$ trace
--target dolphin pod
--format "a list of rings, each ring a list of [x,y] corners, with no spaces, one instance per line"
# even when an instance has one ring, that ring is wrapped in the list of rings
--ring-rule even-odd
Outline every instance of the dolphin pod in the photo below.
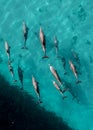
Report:
[[[63,86],[63,84],[59,75],[57,71],[53,66],[49,64],[49,67],[50,71],[55,78],[56,80],[59,84],[57,84],[54,80],[53,83],[54,87],[61,93],[63,98],[66,98],[66,96],[64,96],[64,94],[67,90],[66,88],[62,89],[61,89],[59,85]],[[5,50],[9,61],[8,63],[8,67],[12,77],[15,83],[18,80],[15,80],[15,76],[13,66],[11,65],[10,58],[10,47],[7,41],[5,41]],[[45,35],[41,26],[40,25],[39,38],[39,39],[41,43],[43,52],[44,52],[44,54],[43,58],[48,58],[48,56],[46,54],[46,40]],[[38,83],[34,76],[32,74],[32,82],[33,86],[38,98],[39,103],[41,103],[40,96],[39,84]],[[24,39],[24,44],[22,48],[23,49],[27,49],[26,44],[26,43],[28,36],[28,28],[25,22],[23,22],[23,26],[22,27]],[[78,83],[82,82],[78,80],[78,76],[75,65],[73,64],[71,60],[69,60],[69,64],[72,71],[77,81],[77,83]],[[17,70],[19,79],[21,83],[21,87],[22,85],[21,89],[23,89],[23,71],[19,65],[18,66]],[[55,35],[54,37],[54,43],[56,51],[56,56],[58,53],[58,41]],[[63,67],[65,71],[65,75],[66,73],[66,59],[63,57],[60,58],[60,57],[56,57],[61,59],[63,66]],[[76,60],[78,60],[76,55],[73,50],[73,55]]]

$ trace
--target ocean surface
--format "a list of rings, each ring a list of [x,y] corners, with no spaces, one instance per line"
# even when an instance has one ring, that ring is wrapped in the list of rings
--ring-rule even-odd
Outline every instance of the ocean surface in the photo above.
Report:
[[[32,103],[29,99],[30,97],[33,101],[32,105],[36,103],[37,104],[33,106],[35,111],[32,117],[26,116],[26,118],[23,116],[20,118],[20,114],[17,114],[17,119],[15,116],[12,118],[7,118],[7,120],[13,122],[6,125],[6,129],[2,123],[3,113],[0,119],[0,126],[2,130],[10,129],[9,125],[15,127],[11,127],[11,129],[20,130],[34,130],[39,128],[43,129],[66,130],[70,129],[79,130],[93,130],[93,68],[93,42],[92,44],[93,38],[93,4],[92,0],[32,0],[0,0],[0,76],[0,84],[1,92],[0,96],[4,96],[0,100],[0,113],[2,113],[2,108],[6,107],[5,111],[11,113],[13,114],[10,109],[7,111],[8,103],[12,104],[10,99],[13,98],[13,103],[19,106],[20,102],[23,107],[17,108],[21,110],[23,108],[21,115],[27,114],[30,115],[31,107],[28,107],[25,112],[25,105],[24,100],[28,105]],[[58,83],[52,74],[49,68],[49,64],[54,67],[60,77],[62,83],[61,88],[65,87],[69,89],[63,94],[68,97],[64,99],[60,93],[54,86],[52,82],[53,80]],[[8,67],[8,59],[5,48],[5,40],[9,43],[10,48],[11,64],[13,68],[14,72],[15,78],[18,82],[14,82]],[[45,36],[46,44],[46,54],[49,58],[43,59],[44,54],[40,40],[39,35],[40,28],[41,26]],[[36,93],[32,84],[32,75],[34,76],[39,84],[40,98],[42,102],[41,104],[38,104],[38,98]],[[29,49],[21,49],[24,45],[23,26],[23,21],[25,22],[28,29],[28,33],[26,43],[26,47]],[[71,69],[69,64],[69,60],[71,60],[77,70],[78,78],[81,82],[77,84],[76,79]],[[23,90],[21,90],[21,83],[18,76],[18,65],[23,71]],[[56,36],[58,41],[58,52],[56,55],[56,49],[54,45],[54,36]],[[39,121],[40,115],[36,116],[38,112],[42,112],[44,108],[44,112],[41,117],[41,124],[34,121],[38,118]],[[32,124],[35,124],[40,127],[37,128],[29,123],[22,128],[22,123],[26,121],[26,123],[31,121]],[[22,119],[20,123],[17,122],[18,118]],[[64,121],[65,122],[62,129],[61,121],[62,119],[62,125]],[[47,114],[51,116],[51,112],[53,117],[47,117]],[[47,121],[44,125],[43,119]],[[26,95],[30,96],[25,100]],[[12,111],[18,110],[15,107]],[[6,98],[9,102],[6,103]],[[58,125],[58,120],[61,123]],[[39,107],[40,111],[36,109]],[[55,122],[57,122],[57,124],[55,127]],[[3,101],[4,101],[4,105],[2,106]],[[9,101],[7,97],[10,97]],[[10,107],[14,107],[11,104]],[[33,118],[34,114],[36,118]],[[68,127],[64,127],[65,124]],[[64,65],[64,60],[65,62],[65,68]],[[42,125],[46,127],[41,127]],[[10,89],[14,89],[13,91]],[[50,124],[47,122],[51,122]],[[52,126],[50,125],[52,122]]]

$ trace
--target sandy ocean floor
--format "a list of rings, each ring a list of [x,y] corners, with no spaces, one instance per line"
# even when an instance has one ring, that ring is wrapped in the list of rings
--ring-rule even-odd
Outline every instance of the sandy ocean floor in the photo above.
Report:
[[[34,102],[39,101],[33,87],[32,82],[32,74],[39,83],[40,95],[42,102],[39,107],[44,110],[50,112],[54,113],[57,117],[62,119],[62,121],[66,122],[67,126],[76,130],[93,130],[93,82],[93,50],[93,25],[92,27],[93,19],[93,4],[92,0],[57,0],[59,1],[53,0],[40,0],[42,1],[34,0],[35,1],[29,0],[0,0],[0,74],[4,76],[4,80],[6,83],[6,80],[11,87],[17,86],[18,91],[22,91],[19,93],[21,94],[26,91],[29,96],[33,97]],[[68,97],[63,100],[61,95],[53,85],[52,80],[56,81],[49,69],[49,65],[48,64],[52,65],[58,73],[63,84],[60,88],[66,87],[70,90],[64,93]],[[14,83],[8,68],[8,60],[7,55],[5,51],[5,41],[9,42],[10,48],[10,53],[12,62],[11,64],[14,70],[15,78],[18,82]],[[39,32],[41,26],[45,35],[46,43],[46,53],[49,58],[45,59],[42,59],[42,56],[44,56],[44,52],[43,52],[39,37]],[[28,35],[26,45],[28,49],[21,49],[24,44],[24,40],[22,26],[23,21],[25,22],[28,28]],[[69,61],[70,59],[75,66],[77,71],[78,78],[82,82],[76,85],[76,79],[73,73],[70,68]],[[21,86],[18,75],[18,64],[23,71],[23,91],[20,90]],[[54,36],[56,36],[58,41],[58,51],[57,56],[54,44]],[[62,57],[63,57],[66,64],[64,69]],[[57,126],[55,129],[61,130]],[[64,72],[68,72],[65,76]],[[15,96],[17,93],[15,89]],[[3,80],[0,80],[1,84]],[[67,130],[64,127],[63,130]],[[60,126],[62,130],[62,126],[60,125]],[[3,84],[1,86],[2,89]],[[4,93],[4,97],[6,96]]]

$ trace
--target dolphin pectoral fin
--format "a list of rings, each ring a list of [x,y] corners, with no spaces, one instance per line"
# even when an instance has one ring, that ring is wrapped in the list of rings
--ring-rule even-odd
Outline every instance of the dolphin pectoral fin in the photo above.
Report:
[[[48,56],[44,55],[42,58],[44,59],[45,58],[50,58]]]

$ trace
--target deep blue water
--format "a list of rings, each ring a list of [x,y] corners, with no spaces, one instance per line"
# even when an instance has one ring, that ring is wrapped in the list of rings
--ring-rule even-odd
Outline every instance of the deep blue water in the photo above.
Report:
[[[20,91],[21,85],[20,81],[19,81],[17,69],[19,65],[24,72],[23,73],[24,80],[23,81],[23,88],[24,90],[20,92],[20,96],[23,92],[26,92],[33,97],[34,102],[39,101],[32,85],[32,76],[33,74],[39,83],[40,91],[40,96],[43,104],[40,104],[40,108],[53,113],[59,118],[61,118],[68,126],[77,130],[93,130],[93,87],[93,69],[92,71],[93,65],[93,42],[92,44],[93,28],[92,24],[93,22],[93,16],[92,12],[93,8],[93,2],[90,0],[57,0],[59,1],[53,0],[42,0],[40,1],[36,0],[32,1],[28,0],[7,0],[9,1],[4,0],[0,0],[0,73],[4,76],[5,80],[1,82],[8,81],[12,89],[13,85],[20,86],[16,88]],[[57,71],[60,76],[61,80],[64,84],[64,86],[69,88],[69,91],[65,92],[67,98],[63,100],[60,94],[53,85],[52,80],[56,80],[52,75],[49,69],[49,65],[47,64],[51,64]],[[11,64],[14,70],[15,78],[18,82],[14,83],[8,68],[8,59],[5,50],[5,40],[9,43],[10,47],[12,63]],[[46,40],[46,52],[49,57],[48,59],[42,59],[43,54],[42,48],[39,37],[40,25],[44,32]],[[27,49],[21,49],[24,43],[23,33],[22,28],[22,24],[24,20],[28,28],[28,37],[26,43]],[[76,80],[74,75],[71,70],[69,64],[70,59],[76,67],[78,73],[78,77],[81,82],[80,84],[76,84]],[[58,40],[58,57],[64,57],[66,62],[65,71],[62,63],[62,59],[61,59],[56,56],[56,52],[53,39],[55,35]],[[4,97],[6,97],[7,89],[6,87],[6,92],[4,89]],[[16,98],[15,100],[16,104],[17,94],[16,89],[15,91]],[[67,74],[65,76],[64,73],[66,70]],[[25,119],[29,120],[27,116]],[[36,105],[35,108],[37,110]]]

